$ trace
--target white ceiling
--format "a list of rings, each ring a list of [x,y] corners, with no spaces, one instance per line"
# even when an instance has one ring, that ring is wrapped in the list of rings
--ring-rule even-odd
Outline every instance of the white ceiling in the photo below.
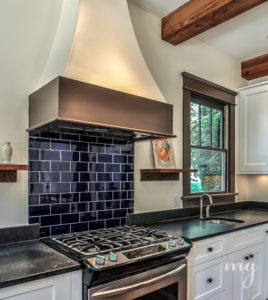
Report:
[[[197,38],[211,46],[227,54],[240,61],[246,60],[263,54],[268,53],[268,2],[266,2],[244,13],[197,36]],[[130,2],[159,17],[163,17],[186,2],[188,1],[186,0],[129,0]]]
[[[127,0],[130,2],[150,13],[157,16],[161,18],[165,16],[180,6],[189,1],[187,0]]]

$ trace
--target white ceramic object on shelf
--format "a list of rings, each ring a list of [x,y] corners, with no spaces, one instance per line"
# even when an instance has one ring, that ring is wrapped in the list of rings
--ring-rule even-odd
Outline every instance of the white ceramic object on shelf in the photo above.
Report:
[[[5,164],[10,164],[11,160],[12,152],[12,148],[10,144],[11,144],[10,142],[6,142],[5,144],[0,147],[0,163]]]

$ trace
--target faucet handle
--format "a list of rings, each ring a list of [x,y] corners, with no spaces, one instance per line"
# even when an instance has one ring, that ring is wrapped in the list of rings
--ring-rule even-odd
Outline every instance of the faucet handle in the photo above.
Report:
[[[206,218],[209,218],[210,216],[210,209],[211,205],[208,205],[206,208]]]

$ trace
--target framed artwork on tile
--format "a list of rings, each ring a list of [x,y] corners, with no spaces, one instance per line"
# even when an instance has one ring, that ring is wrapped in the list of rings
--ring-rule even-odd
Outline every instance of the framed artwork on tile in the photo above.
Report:
[[[155,168],[169,168],[171,169],[176,168],[174,154],[172,139],[160,139],[152,141],[153,147],[154,158],[155,164]]]

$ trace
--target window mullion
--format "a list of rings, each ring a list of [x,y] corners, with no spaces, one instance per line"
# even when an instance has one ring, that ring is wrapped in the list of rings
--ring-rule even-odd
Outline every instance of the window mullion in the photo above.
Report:
[[[210,108],[210,146],[212,147],[213,146],[212,141],[212,108]]]
[[[224,148],[220,148],[208,147],[204,146],[190,145],[190,148],[198,149],[203,150],[217,151],[222,152],[226,152],[229,150]]]
[[[199,103],[198,111],[199,125],[199,144],[201,147],[201,106]]]

